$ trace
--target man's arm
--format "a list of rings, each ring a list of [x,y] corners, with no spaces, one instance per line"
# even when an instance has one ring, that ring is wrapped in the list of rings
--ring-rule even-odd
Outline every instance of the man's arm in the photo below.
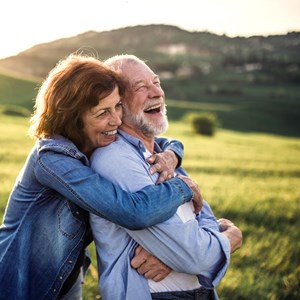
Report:
[[[208,280],[210,285],[216,286],[224,275],[228,266],[230,258],[230,243],[227,237],[221,233],[205,228],[199,227],[196,220],[191,220],[183,224],[178,216],[174,216],[167,221],[143,230],[135,231],[127,230],[131,237],[144,248],[163,262],[175,271],[198,275]]]
[[[172,269],[162,262],[139,245],[135,251],[135,255],[131,261],[131,266],[136,269],[139,273],[147,278],[151,279],[155,281],[159,281],[165,278],[172,270]],[[233,253],[242,246],[243,237],[240,229],[235,226],[230,220],[224,219],[223,218],[218,221],[220,225],[222,233],[229,239],[231,247],[231,253]]]
[[[198,227],[198,222],[194,220],[183,223],[176,214],[171,219],[156,226],[150,227],[145,230],[139,231],[127,231],[131,236],[146,249],[156,256],[176,271],[194,274],[200,274],[209,280],[211,284],[215,286],[223,276],[228,266],[230,253],[230,244],[227,238],[220,233],[204,228]],[[128,191],[132,191],[137,190],[145,186],[154,184],[156,180],[157,176],[150,176],[148,172],[149,169],[147,164],[142,165],[139,158],[134,160],[130,155],[130,149],[123,149],[122,153],[117,156],[112,156],[110,151],[102,151],[96,159],[94,166],[98,172],[123,188]]]

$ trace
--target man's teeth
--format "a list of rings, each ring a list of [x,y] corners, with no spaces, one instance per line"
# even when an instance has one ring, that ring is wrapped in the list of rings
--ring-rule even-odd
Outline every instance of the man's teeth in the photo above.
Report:
[[[144,110],[146,112],[152,111],[155,110],[159,110],[161,106],[161,104],[157,104],[157,105],[152,106]]]
[[[109,135],[113,135],[117,133],[117,130],[112,130],[114,131],[109,131],[103,132],[103,134],[108,136]]]

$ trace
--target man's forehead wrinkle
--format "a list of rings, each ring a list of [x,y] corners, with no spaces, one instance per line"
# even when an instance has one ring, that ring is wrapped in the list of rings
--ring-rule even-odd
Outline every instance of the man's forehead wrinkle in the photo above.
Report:
[[[150,77],[149,79],[145,78],[141,79],[136,79],[136,81],[133,77],[131,81],[131,86],[134,87],[140,84],[146,83],[151,80],[154,81],[158,79],[159,81],[159,76],[155,74],[153,74],[153,75],[150,80]]]

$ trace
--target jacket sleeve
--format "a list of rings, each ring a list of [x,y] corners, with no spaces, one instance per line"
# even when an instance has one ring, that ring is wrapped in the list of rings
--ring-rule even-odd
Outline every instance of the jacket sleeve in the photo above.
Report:
[[[154,139],[163,151],[168,150],[169,150],[173,151],[176,155],[178,159],[178,163],[176,168],[180,167],[182,164],[183,157],[184,153],[184,145],[178,140],[165,138],[163,137],[158,137]]]
[[[46,152],[42,152],[39,157],[38,162],[35,168],[35,176],[45,187],[54,190],[60,194],[84,209],[90,212],[105,218],[124,227],[134,230],[141,229],[161,222],[169,218],[175,213],[178,206],[192,198],[192,192],[188,186],[179,178],[175,178],[165,183],[154,186],[149,186],[135,193],[126,192],[94,172],[90,167],[86,166],[79,160],[60,153],[53,152],[49,156]]]

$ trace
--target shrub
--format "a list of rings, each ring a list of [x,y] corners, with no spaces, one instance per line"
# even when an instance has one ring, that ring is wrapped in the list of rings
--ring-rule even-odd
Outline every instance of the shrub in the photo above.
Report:
[[[192,123],[193,127],[196,132],[197,133],[210,136],[213,136],[217,127],[219,126],[219,122],[216,115],[212,113],[201,113],[192,117]]]

